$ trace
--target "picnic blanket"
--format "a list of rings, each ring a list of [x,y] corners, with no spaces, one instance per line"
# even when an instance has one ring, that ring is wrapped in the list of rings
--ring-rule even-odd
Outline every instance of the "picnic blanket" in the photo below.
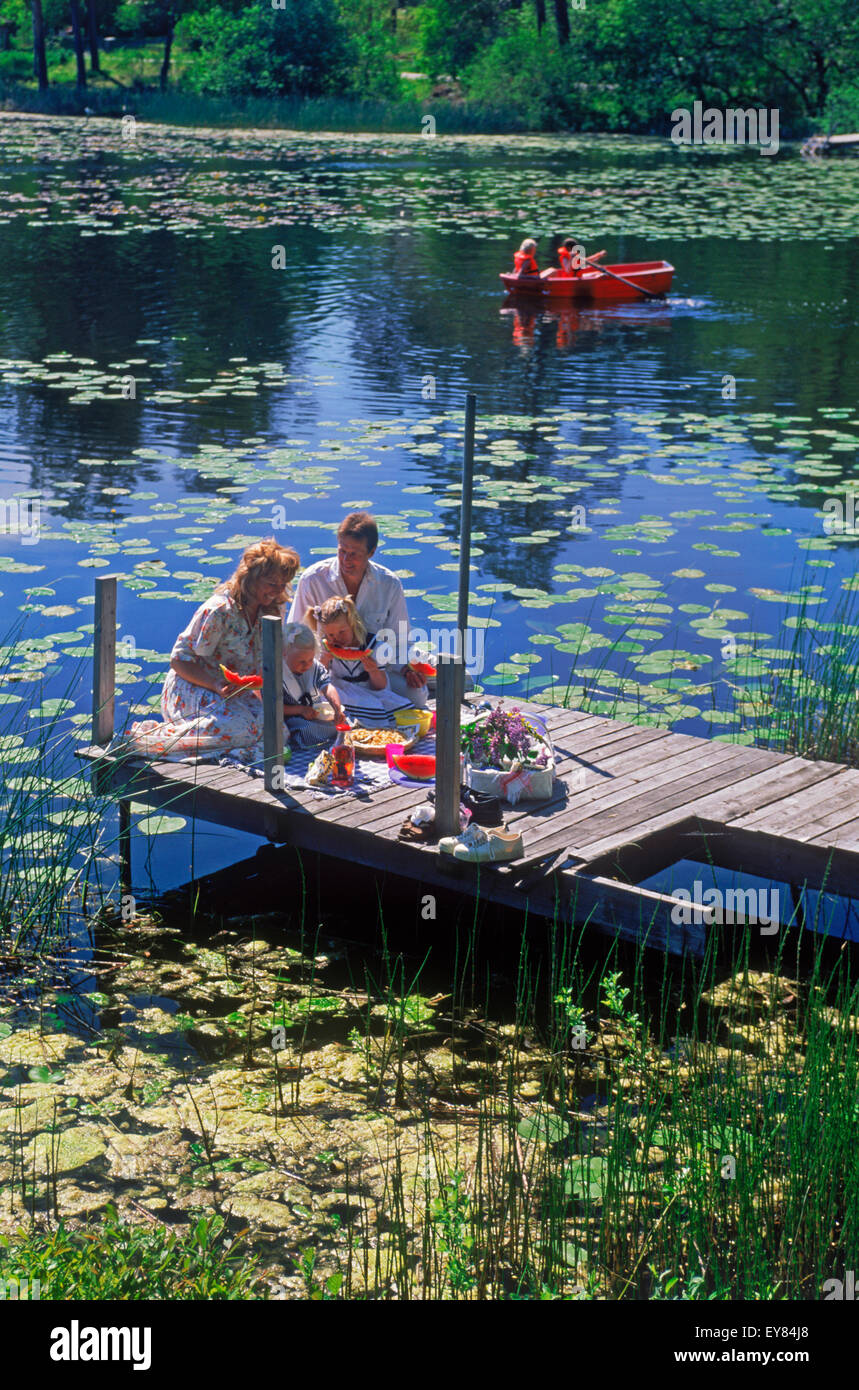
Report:
[[[335,787],[330,784],[319,786],[307,786],[306,779],[310,766],[321,750],[318,746],[293,748],[291,758],[284,768],[284,789],[302,789],[315,797],[324,799],[345,795],[365,795],[373,790],[391,785],[386,759],[357,758],[354,782],[348,787]],[[219,753],[215,749],[201,748],[197,757],[180,752],[160,751],[154,760],[180,763],[190,766],[215,764],[240,769],[252,777],[262,777],[264,773],[264,754],[262,742],[246,747]],[[132,741],[125,735],[119,734],[111,741],[106,751],[117,755],[123,753],[137,757],[143,756],[136,740]],[[416,744],[412,751],[431,755],[435,754],[435,739],[433,734],[429,734]]]

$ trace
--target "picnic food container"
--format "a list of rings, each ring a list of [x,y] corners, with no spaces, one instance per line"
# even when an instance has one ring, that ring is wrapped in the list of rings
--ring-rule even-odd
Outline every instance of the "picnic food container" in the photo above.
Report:
[[[394,718],[398,727],[403,728],[417,725],[418,731],[418,736],[424,738],[432,726],[433,720],[433,712],[426,709],[411,708],[394,711]]]
[[[551,737],[542,721],[530,715],[526,718],[515,708],[506,711],[498,708],[479,711],[475,720],[462,731],[464,748],[463,783],[472,790],[504,799],[515,805],[520,800],[549,800],[553,791],[555,757]],[[500,759],[497,764],[489,760],[492,749]]]

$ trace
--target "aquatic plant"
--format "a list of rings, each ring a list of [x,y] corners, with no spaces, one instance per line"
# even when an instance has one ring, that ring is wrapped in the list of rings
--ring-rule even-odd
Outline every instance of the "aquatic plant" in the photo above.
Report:
[[[268,1286],[259,1279],[259,1259],[242,1242],[227,1236],[222,1217],[202,1214],[190,1230],[179,1233],[155,1218],[148,1225],[133,1224],[118,1215],[114,1205],[108,1205],[101,1219],[73,1229],[62,1223],[52,1230],[35,1226],[11,1236],[0,1234],[0,1283],[7,1285],[12,1281],[38,1281],[41,1297],[53,1300],[150,1300],[193,1301],[215,1299],[231,1300],[268,1297]]]

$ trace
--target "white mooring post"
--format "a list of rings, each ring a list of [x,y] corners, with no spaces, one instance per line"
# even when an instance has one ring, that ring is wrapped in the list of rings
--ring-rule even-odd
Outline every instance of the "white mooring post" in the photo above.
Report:
[[[262,618],[263,682],[262,692],[263,716],[264,779],[266,789],[271,792],[283,791],[284,720],[283,715],[283,634],[281,617],[265,616]]]

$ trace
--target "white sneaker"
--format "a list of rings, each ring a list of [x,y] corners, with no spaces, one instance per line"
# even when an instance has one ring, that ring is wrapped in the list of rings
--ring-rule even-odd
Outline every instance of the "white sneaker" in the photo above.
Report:
[[[457,847],[461,845],[468,847],[476,847],[486,842],[488,838],[484,829],[471,822],[457,837],[445,837],[440,840],[438,846],[439,850],[448,854],[454,854]]]
[[[456,839],[451,838],[440,841],[439,848],[462,862],[502,862],[516,859],[523,856],[523,843],[521,834],[503,829],[490,827],[486,828],[473,824]]]

